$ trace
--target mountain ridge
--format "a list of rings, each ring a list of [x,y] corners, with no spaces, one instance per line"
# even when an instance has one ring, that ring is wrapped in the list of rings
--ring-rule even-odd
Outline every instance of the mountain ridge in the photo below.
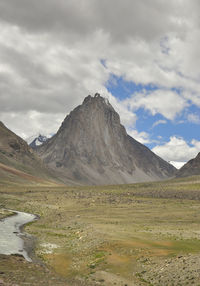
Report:
[[[121,125],[119,116],[107,99],[103,98],[100,94],[96,93],[94,97],[90,95],[85,98],[82,104],[78,106],[66,116],[56,134],[41,146],[37,147],[37,152],[48,166],[58,172],[62,179],[69,179],[79,183],[88,184],[108,184],[131,183],[164,179],[174,175],[176,170],[174,167],[156,155],[146,147],[128,135],[123,125]]]
[[[199,152],[196,157],[188,161],[184,166],[179,169],[176,175],[176,177],[184,177],[196,175],[200,175],[200,152]]]
[[[47,168],[43,163],[43,162],[36,154],[28,145],[25,141],[13,132],[6,127],[1,121],[0,123],[0,177],[6,180],[20,181],[39,182],[48,182],[52,181],[56,182],[56,179],[53,174],[52,171]]]

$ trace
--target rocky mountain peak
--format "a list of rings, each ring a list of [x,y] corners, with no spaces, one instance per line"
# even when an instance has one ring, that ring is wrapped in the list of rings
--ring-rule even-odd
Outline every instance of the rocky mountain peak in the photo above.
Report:
[[[83,102],[83,104],[88,104],[88,103],[92,104],[96,103],[97,105],[97,103],[101,104],[105,104],[110,107],[112,107],[107,98],[101,96],[100,93],[95,93],[95,95],[93,96],[89,95],[86,97],[85,98]]]
[[[95,109],[109,109],[113,111],[114,113],[115,111],[114,109],[107,98],[103,97],[98,93],[97,92],[94,96],[88,95],[84,100],[82,106],[86,106],[91,109],[91,108],[93,109],[97,108]]]
[[[93,135],[101,129],[103,130],[105,126],[115,126],[120,125],[120,118],[118,114],[109,102],[107,98],[102,97],[98,92],[94,96],[88,95],[84,100],[82,104],[78,106],[72,111],[70,113],[64,120],[58,132],[59,133],[67,128],[66,125],[69,126],[69,121],[71,125],[72,123],[75,130],[82,126],[82,131],[85,130],[86,134],[89,129],[94,131],[92,131]],[[97,135],[102,137],[102,134]],[[82,140],[82,138],[79,139]]]
[[[168,177],[174,174],[175,168],[154,154],[146,147],[127,135],[125,128],[121,125],[119,116],[107,99],[97,93],[93,96],[89,95],[84,99],[83,103],[74,109],[64,120],[57,133],[40,147],[38,149],[39,154],[49,166],[59,172],[63,178],[70,179],[76,182],[87,184],[100,184],[127,183],[151,180],[159,179]]]
[[[32,136],[26,139],[27,142],[32,149],[36,149],[37,147],[41,145],[48,140],[48,138],[52,137],[48,135],[48,136],[43,135],[39,133],[37,134]]]

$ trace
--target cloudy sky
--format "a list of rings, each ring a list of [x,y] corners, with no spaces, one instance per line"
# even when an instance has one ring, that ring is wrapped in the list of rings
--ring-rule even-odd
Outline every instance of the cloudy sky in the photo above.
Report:
[[[194,0],[50,0],[0,0],[0,119],[12,130],[24,138],[28,137],[39,132],[45,134],[55,133],[65,116],[76,106],[81,103],[85,96],[98,92],[109,99],[111,103],[120,114],[122,122],[133,137],[146,145],[163,158],[169,161],[184,162],[196,156],[200,149],[200,45],[200,0]]]

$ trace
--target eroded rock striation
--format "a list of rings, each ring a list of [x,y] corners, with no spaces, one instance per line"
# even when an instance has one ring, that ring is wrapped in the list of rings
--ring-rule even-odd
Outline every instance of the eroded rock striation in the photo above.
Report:
[[[64,120],[57,133],[40,147],[38,147],[37,152],[48,166],[55,170],[65,182],[73,182],[83,184],[95,185],[102,184],[112,184],[129,183],[164,179],[174,175],[176,170],[174,167],[156,155],[145,146],[138,142],[128,135],[124,127],[120,122],[120,118],[118,114],[107,100],[96,93],[95,96],[87,96],[81,105],[75,108]]]

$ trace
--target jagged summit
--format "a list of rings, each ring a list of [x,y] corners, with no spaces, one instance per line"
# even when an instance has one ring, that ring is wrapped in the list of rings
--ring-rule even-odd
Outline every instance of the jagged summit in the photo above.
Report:
[[[108,99],[104,97],[101,96],[100,93],[94,93],[96,94],[92,97],[93,96],[89,95],[86,97],[85,98],[83,102],[83,104],[98,102],[100,104],[105,104],[112,108],[113,108],[111,104],[110,104]]]
[[[58,172],[63,179],[85,184],[103,184],[126,183],[155,180],[166,178],[174,174],[175,168],[157,156],[146,147],[127,135],[125,128],[121,125],[119,116],[107,99],[103,98],[100,94],[96,93],[94,97],[90,95],[85,98],[82,104],[75,108],[64,120],[57,133],[40,147],[38,149],[39,154],[49,166]]]
[[[43,135],[39,133],[37,134],[36,134],[26,139],[26,141],[32,149],[36,149],[37,147],[41,145],[48,140],[51,136],[48,135],[48,136]]]

